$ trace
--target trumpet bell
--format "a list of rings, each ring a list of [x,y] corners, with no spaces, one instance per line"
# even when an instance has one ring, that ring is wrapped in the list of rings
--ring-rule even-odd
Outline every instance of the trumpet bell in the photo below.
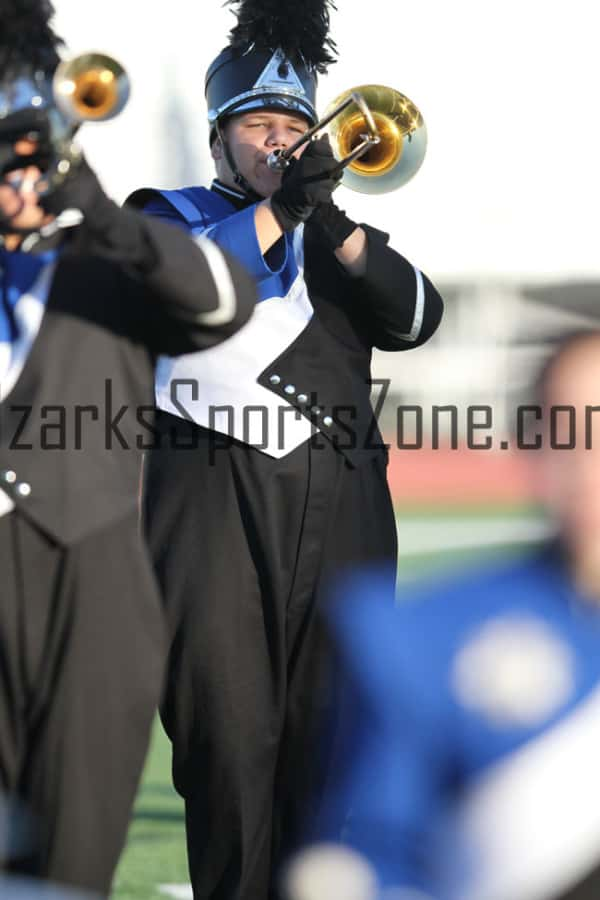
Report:
[[[63,114],[71,121],[77,123],[88,121],[105,121],[119,114],[127,102],[130,91],[129,79],[123,67],[112,57],[99,53],[85,53],[59,64],[54,76],[53,85],[56,104]]]
[[[377,194],[390,192],[406,184],[418,171],[426,154],[427,138],[426,127],[421,113],[411,100],[399,92],[386,86],[372,84],[357,87],[345,92],[336,98],[325,111],[324,118],[336,107],[341,104],[354,92],[362,95],[373,116],[380,140],[344,169],[342,183],[349,188],[366,194]],[[342,160],[360,144],[365,132],[365,118],[352,103],[331,121],[328,131],[335,158]]]

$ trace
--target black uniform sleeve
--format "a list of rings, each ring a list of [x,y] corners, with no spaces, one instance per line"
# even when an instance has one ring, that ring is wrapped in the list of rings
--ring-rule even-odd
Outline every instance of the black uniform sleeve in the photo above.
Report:
[[[110,201],[88,218],[78,227],[70,246],[70,254],[103,258],[115,264],[121,270],[123,299],[142,307],[138,338],[148,344],[154,352],[172,355],[203,349],[219,343],[236,332],[250,318],[256,302],[256,291],[253,280],[238,262],[207,239],[190,237],[180,229],[142,214],[129,208],[120,208]]]
[[[132,338],[145,343],[155,352],[173,354],[188,352],[214,345],[237,331],[251,315],[256,297],[253,282],[239,264],[212,243],[190,237],[170,225],[154,220],[131,208],[121,208],[106,195],[95,173],[82,157],[78,164],[66,179],[41,199],[41,204],[48,213],[56,216],[67,209],[79,209],[83,217],[69,242],[68,252],[81,260],[94,259],[111,263],[117,280],[116,295],[111,302],[119,306],[122,317],[127,319]]]
[[[354,303],[362,308],[363,319],[370,331],[370,343],[382,350],[404,350],[421,345],[433,335],[441,321],[443,310],[442,298],[428,278],[397,252],[388,246],[389,235],[361,223],[368,240],[366,272],[360,279],[352,279]]]

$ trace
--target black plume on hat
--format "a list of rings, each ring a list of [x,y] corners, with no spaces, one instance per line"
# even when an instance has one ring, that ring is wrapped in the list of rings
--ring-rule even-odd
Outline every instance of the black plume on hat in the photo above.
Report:
[[[50,0],[0,0],[0,79],[12,78],[25,70],[52,73],[60,59],[58,49],[63,43],[49,24],[54,14],[54,8]]]
[[[230,31],[230,46],[243,52],[250,47],[274,50],[280,47],[289,58],[300,57],[307,67],[323,74],[329,65],[335,62],[336,45],[329,35],[330,9],[336,9],[332,0],[228,0],[228,4],[233,7],[239,23]]]

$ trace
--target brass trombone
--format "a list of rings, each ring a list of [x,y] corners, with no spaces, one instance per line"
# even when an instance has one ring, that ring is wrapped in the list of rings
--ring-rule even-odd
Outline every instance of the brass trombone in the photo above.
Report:
[[[424,159],[427,143],[427,133],[422,114],[411,100],[396,90],[382,85],[370,84],[350,89],[339,96],[328,106],[322,119],[305,133],[291,146],[283,150],[275,150],[266,161],[271,168],[283,170],[287,167],[292,156],[300,147],[331,122],[334,122],[328,131],[334,155],[339,161],[338,170],[344,169],[342,183],[351,189],[370,194],[386,193],[404,185],[416,174]]]

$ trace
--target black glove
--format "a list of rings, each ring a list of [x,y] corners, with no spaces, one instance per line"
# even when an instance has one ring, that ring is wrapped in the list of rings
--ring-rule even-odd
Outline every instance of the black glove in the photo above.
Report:
[[[343,245],[346,240],[358,226],[341,210],[331,200],[327,203],[321,203],[316,207],[309,220],[309,224],[314,227],[317,233],[319,242],[332,252]]]
[[[271,208],[283,231],[292,231],[302,222],[306,221],[318,204],[328,202],[333,191],[338,185],[343,172],[335,172],[339,165],[333,154],[327,136],[310,143],[300,158],[291,160],[288,168],[284,171],[281,186],[271,197]]]
[[[143,273],[149,272],[156,263],[157,256],[144,224],[144,217],[128,209],[121,208],[106,195],[96,175],[83,156],[62,183],[48,194],[40,197],[40,204],[49,214],[58,215],[66,209],[79,209],[83,215],[83,222],[78,226],[70,247],[74,252],[100,256],[130,266]]]

